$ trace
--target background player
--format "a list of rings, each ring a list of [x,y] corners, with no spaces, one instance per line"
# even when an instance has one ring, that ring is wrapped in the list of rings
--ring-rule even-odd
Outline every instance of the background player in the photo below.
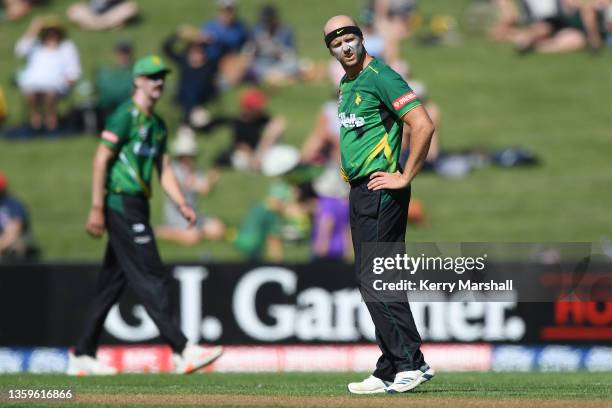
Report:
[[[363,42],[363,34],[352,18],[345,16],[334,16],[326,23],[324,29],[325,43],[329,51],[342,65],[346,74],[341,80],[338,110],[341,124],[340,147],[343,177],[352,184],[349,197],[351,231],[355,253],[356,269],[361,292],[375,325],[377,342],[382,352],[373,374],[364,381],[347,385],[350,392],[360,394],[407,391],[432,378],[435,373],[425,362],[420,349],[421,341],[407,300],[387,302],[368,292],[365,284],[367,267],[362,257],[363,244],[370,242],[405,242],[410,185],[425,160],[434,129],[433,124],[414,93],[401,77],[383,62],[367,54]],[[404,123],[411,127],[410,154],[404,170],[399,167],[399,156]]]
[[[157,168],[162,187],[178,207],[184,218],[193,226],[196,220],[195,212],[186,202],[171,167],[169,156],[166,152],[167,132],[164,121],[153,111],[155,104],[162,94],[168,68],[158,56],[148,56],[137,61],[133,67],[134,87],[133,97],[118,107],[107,123],[93,161],[92,194],[92,205],[86,225],[87,233],[96,238],[102,237],[105,227],[109,236],[103,267],[98,282],[91,313],[73,354],[69,356],[68,374],[76,375],[99,374],[114,374],[116,370],[105,365],[95,357],[102,328],[109,310],[117,300],[127,282],[134,291],[159,329],[161,336],[172,347],[176,373],[189,373],[209,364],[221,355],[222,347],[205,348],[195,345],[187,345],[187,339],[173,318],[168,291],[168,277],[160,258],[152,229],[149,223],[149,203],[153,167]]]

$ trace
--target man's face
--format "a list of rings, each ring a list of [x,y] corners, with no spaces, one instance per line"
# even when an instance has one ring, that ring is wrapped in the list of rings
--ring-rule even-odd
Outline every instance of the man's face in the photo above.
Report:
[[[222,24],[227,26],[231,25],[234,21],[236,16],[235,9],[233,6],[224,6],[226,7],[222,7],[219,11],[219,19]]]
[[[365,51],[362,38],[354,34],[350,33],[337,37],[330,42],[329,49],[331,54],[345,67],[352,67],[358,64],[364,58]]]
[[[155,100],[159,99],[163,92],[165,81],[166,73],[161,72],[163,73],[159,73],[147,76],[140,76],[136,78],[136,86],[144,92],[150,99]]]

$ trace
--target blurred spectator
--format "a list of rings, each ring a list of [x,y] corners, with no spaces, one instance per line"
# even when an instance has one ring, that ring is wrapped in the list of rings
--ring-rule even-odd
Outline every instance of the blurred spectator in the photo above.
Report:
[[[606,9],[609,4],[609,0],[559,0],[560,7],[556,16],[531,25],[526,29],[519,32],[515,37],[515,43],[520,53],[535,51],[545,53],[555,53],[575,51],[589,47],[594,50],[600,49],[606,36],[606,28],[605,17]]]
[[[318,115],[313,129],[303,144],[301,151],[302,161],[309,164],[322,165],[329,162],[340,163],[340,151],[339,147],[340,131],[340,123],[338,117],[338,108],[337,99],[335,98],[323,103]]]
[[[606,20],[607,42],[607,46],[612,46],[612,1],[608,1],[608,4],[609,3],[605,12]]]
[[[385,60],[385,41],[382,35],[376,27],[374,17],[374,11],[366,6],[361,13],[361,26],[364,37],[364,45],[370,55],[379,59]]]
[[[81,68],[77,49],[73,42],[66,38],[66,32],[64,27],[56,16],[48,16],[44,18],[35,18],[22,38],[18,40],[15,51],[18,56],[27,58],[26,68],[18,74],[18,84],[27,101],[30,117],[30,124],[32,128],[38,130],[43,127],[43,109],[44,111],[44,125],[46,129],[52,131],[57,129],[58,123],[57,109],[59,98],[66,95],[74,83],[80,78]]]
[[[283,85],[301,77],[301,70],[295,47],[294,32],[286,25],[281,22],[276,8],[271,5],[266,5],[261,8],[258,22],[252,31],[253,60],[248,73],[254,80],[275,85]]]
[[[400,43],[410,35],[410,19],[416,8],[417,0],[369,0],[369,8],[373,11],[374,17],[374,23],[378,31],[382,34],[385,43],[384,58],[385,62],[401,74],[406,75],[406,68],[398,71],[397,66],[400,60]]]
[[[135,17],[138,13],[138,6],[135,1],[121,0],[91,0],[87,3],[77,3],[70,6],[67,11],[67,15],[70,21],[78,25],[83,29],[93,31],[107,30],[119,27]]]
[[[218,14],[216,18],[206,23],[202,27],[202,33],[206,41],[210,44],[207,50],[208,58],[219,63],[220,70],[224,86],[232,85],[237,83],[241,80],[248,65],[248,58],[244,55],[241,52],[249,37],[249,32],[246,25],[237,18],[236,0],[217,0]]]
[[[5,261],[16,261],[29,259],[35,257],[37,251],[32,243],[32,239],[30,233],[30,223],[28,213],[24,205],[17,199],[8,194],[8,181],[4,173],[0,172],[0,262]]]
[[[0,125],[2,125],[8,115],[8,111],[6,101],[2,87],[0,85]]]
[[[261,260],[264,250],[267,250],[268,258],[275,262],[282,262],[283,258],[283,250],[281,236],[281,228],[284,211],[287,205],[293,198],[293,193],[290,187],[283,183],[277,183],[272,185],[269,191],[268,196],[264,201],[258,203],[249,210],[243,219],[236,236],[234,240],[234,245],[244,257],[252,261]]]
[[[521,24],[538,22],[549,18],[553,18],[558,12],[558,0],[494,0],[497,10],[497,18],[493,25],[489,31],[492,38],[498,41],[511,41],[518,32]]]
[[[265,94],[257,89],[248,89],[241,94],[240,101],[240,113],[238,117],[220,118],[215,119],[207,126],[203,130],[207,131],[221,125],[231,125],[233,139],[230,147],[216,158],[215,165],[224,167],[231,166],[238,170],[259,170],[262,158],[273,145],[277,142],[284,132],[286,127],[286,120],[281,116],[272,116],[266,111],[267,101]]]
[[[201,106],[217,98],[217,88],[215,82],[218,69],[218,61],[210,59],[207,54],[207,45],[204,41],[204,37],[196,27],[183,26],[165,40],[163,44],[163,52],[179,66],[178,90],[176,98],[183,110],[183,122],[200,128],[207,123],[197,120],[197,112],[204,108]]]
[[[98,123],[101,124],[105,123],[107,117],[122,103],[130,98],[133,86],[132,66],[133,64],[133,49],[131,44],[126,41],[120,41],[115,45],[113,53],[113,64],[102,65],[96,69],[94,83],[97,99],[96,105],[98,114]]]
[[[47,3],[47,0],[3,0],[3,4],[6,16],[9,21],[14,21],[19,19],[30,13],[34,7],[44,5]]]
[[[328,167],[313,183],[313,187],[318,197],[314,213],[311,248],[312,256],[316,259],[342,259],[346,257],[352,244],[350,240],[348,195],[349,191],[348,184],[341,179],[339,166],[333,165]]]
[[[218,173],[212,172],[206,174],[199,169],[197,165],[198,148],[195,139],[195,134],[189,127],[184,127],[179,130],[177,137],[172,146],[172,153],[174,157],[172,163],[173,170],[188,205],[198,211],[198,197],[201,195],[205,196],[211,192],[218,180]],[[164,225],[156,227],[156,235],[161,239],[172,241],[184,245],[194,245],[204,239],[221,239],[225,233],[225,226],[220,220],[199,214],[196,226],[188,229],[188,224],[175,204],[170,198],[166,197],[164,205]]]

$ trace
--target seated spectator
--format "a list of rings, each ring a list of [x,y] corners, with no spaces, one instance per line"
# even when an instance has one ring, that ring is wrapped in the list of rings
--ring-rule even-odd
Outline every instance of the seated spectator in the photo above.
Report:
[[[338,117],[338,106],[337,99],[335,98],[324,102],[317,117],[314,127],[310,134],[302,145],[301,154],[302,162],[317,165],[323,165],[330,162],[335,163],[340,163],[340,150],[339,146],[340,136],[340,123]]]
[[[80,27],[85,30],[94,31],[109,30],[123,25],[138,15],[138,6],[135,1],[121,0],[91,0],[87,3],[77,3],[70,6],[67,11],[67,16],[69,20]]]
[[[241,112],[238,117],[222,118],[215,119],[202,130],[207,131],[221,125],[231,125],[233,139],[229,148],[216,158],[215,165],[223,167],[232,166],[238,170],[259,170],[262,158],[273,145],[277,142],[284,132],[286,127],[286,120],[280,116],[271,116],[266,110],[267,98],[259,89],[248,89],[241,94],[240,101]]]
[[[0,85],[0,126],[3,124],[6,119],[8,115],[8,111],[6,101],[2,87]]]
[[[213,172],[206,174],[198,169],[197,163],[198,149],[193,131],[186,127],[180,129],[176,139],[172,146],[173,161],[172,166],[175,175],[188,204],[197,211],[198,207],[198,197],[207,195],[211,192],[218,180],[218,174]],[[156,236],[161,239],[175,242],[184,245],[194,245],[205,239],[216,240],[224,237],[225,229],[223,222],[215,218],[199,215],[197,225],[192,228],[188,228],[188,223],[184,218],[174,202],[167,196],[164,205],[164,225],[156,227]]]
[[[293,31],[287,26],[281,23],[275,6],[267,5],[262,7],[257,25],[252,30],[253,59],[250,66],[248,76],[259,82],[269,83],[273,85],[284,85],[302,77],[301,68],[297,56]]]
[[[372,0],[370,7],[374,15],[374,25],[384,38],[385,46],[384,55],[385,62],[401,74],[406,74],[406,68],[399,72],[397,68],[401,68],[400,48],[401,42],[411,34],[410,19],[416,8],[417,0]]]
[[[348,184],[343,181],[340,175],[340,169],[338,165],[327,166],[325,171],[314,181],[313,186],[314,190],[318,196],[314,213],[311,246],[311,251],[313,259],[344,259],[350,252],[351,242],[350,238],[348,197],[349,189]]]
[[[25,207],[20,201],[8,194],[8,181],[4,173],[0,172],[0,262],[25,260],[34,258],[37,252],[35,247],[32,242],[32,238],[30,234],[30,223],[28,213]]]
[[[133,50],[131,44],[125,41],[120,41],[115,45],[113,55],[113,64],[109,64],[98,67],[95,72],[94,79],[95,90],[97,95],[97,101],[96,106],[98,114],[98,124],[105,124],[106,119],[121,103],[130,98],[133,86],[132,66],[133,64]]]
[[[47,3],[47,0],[3,0],[3,4],[6,16],[9,21],[15,21],[27,15],[31,12],[34,7],[44,5]]]
[[[243,49],[249,38],[249,32],[246,25],[236,17],[236,0],[218,0],[217,3],[219,12],[216,18],[206,23],[202,27],[202,33],[205,39],[210,45],[207,50],[208,58],[214,61],[218,62],[223,86],[230,86],[235,84],[242,80],[245,71],[248,64],[248,57],[242,53]]]
[[[374,17],[374,11],[369,8],[364,8],[361,13],[361,26],[364,37],[364,45],[367,50],[369,55],[382,60],[385,60],[385,41],[382,35],[376,27]]]
[[[287,204],[292,200],[293,196],[291,188],[287,185],[283,183],[277,183],[271,187],[267,198],[263,201],[258,203],[249,210],[243,219],[236,236],[233,241],[234,245],[243,256],[249,260],[256,261],[263,258],[263,251],[266,250],[269,259],[275,262],[283,262],[283,249],[281,237],[281,230],[284,211]]]
[[[554,17],[558,12],[558,5],[557,0],[495,0],[494,2],[497,9],[497,18],[489,30],[490,35],[494,40],[501,41],[511,41],[518,33],[520,29],[520,25],[526,23],[530,24],[550,18]]]
[[[57,109],[59,98],[66,95],[72,86],[81,77],[81,68],[77,49],[73,42],[66,38],[65,28],[55,16],[49,16],[45,18],[35,18],[22,38],[18,40],[15,51],[18,56],[27,58],[26,66],[18,75],[18,84],[27,101],[30,117],[30,124],[34,130],[41,130],[44,125],[48,131],[56,130],[58,125],[58,116]]]
[[[558,14],[554,17],[533,24],[515,36],[515,42],[518,52],[523,53],[534,51],[544,53],[558,53],[575,51],[589,47],[594,50],[600,49],[606,36],[605,12],[608,4],[608,0],[586,0],[582,2],[575,0],[560,0]]]
[[[207,45],[204,41],[204,36],[195,28],[184,26],[168,37],[163,44],[163,52],[179,66],[178,88],[176,99],[183,110],[183,119],[184,123],[194,126],[200,127],[206,124],[195,120],[197,108],[203,109],[202,106],[216,99],[218,94],[215,82],[218,69],[218,61],[208,58],[207,51]]]

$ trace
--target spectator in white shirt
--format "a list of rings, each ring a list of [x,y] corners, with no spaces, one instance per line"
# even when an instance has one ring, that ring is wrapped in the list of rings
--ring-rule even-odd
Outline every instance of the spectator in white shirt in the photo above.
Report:
[[[56,16],[49,16],[34,19],[26,32],[18,41],[15,48],[16,54],[20,57],[26,58],[26,67],[18,74],[18,84],[26,99],[32,128],[40,131],[44,126],[49,131],[56,131],[58,124],[57,107],[60,96],[66,96],[72,85],[81,77],[81,68],[78,51],[74,43],[66,37],[65,28]]]

